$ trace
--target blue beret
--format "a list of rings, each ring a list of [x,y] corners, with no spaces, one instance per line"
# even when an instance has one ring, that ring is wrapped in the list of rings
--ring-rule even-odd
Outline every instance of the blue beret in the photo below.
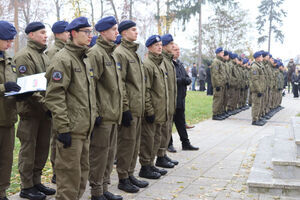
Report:
[[[226,49],[224,52],[224,56],[230,55],[229,54],[229,53]]]
[[[91,41],[89,45],[87,46],[92,47],[96,44],[96,41],[98,37],[99,36],[93,36]]]
[[[122,36],[120,35],[119,34],[114,42],[114,43],[118,45],[119,43],[120,45],[121,41]]]
[[[14,38],[17,33],[17,32],[14,26],[10,23],[6,21],[0,21],[0,39],[3,40],[10,40],[14,39]]]
[[[236,58],[236,54],[231,52],[229,52],[229,56],[231,59],[235,59]]]
[[[52,32],[55,33],[61,33],[65,32],[65,28],[67,27],[69,23],[65,21],[58,21],[54,23],[52,27]]]
[[[110,16],[106,17],[105,17],[101,19],[96,23],[95,27],[96,31],[101,32],[109,29],[115,25],[116,23],[117,25],[117,22],[115,18],[116,17]]]
[[[217,54],[223,51],[223,49],[224,48],[220,47],[216,49],[215,53]]]
[[[45,28],[45,25],[43,23],[39,22],[32,22],[30,23],[29,23],[25,29],[25,33],[28,34],[31,32],[34,32]]]
[[[262,53],[263,58],[264,57],[265,57],[270,53],[263,51]]]
[[[145,44],[147,48],[148,47],[151,46],[151,45],[161,41],[161,37],[158,35],[153,35],[151,36],[147,39],[147,40]]]
[[[256,51],[258,52],[255,52],[253,56],[255,59],[261,56],[262,56],[262,52],[260,51]]]
[[[248,59],[246,58],[243,59],[243,64],[246,64],[248,61]]]
[[[130,20],[124,20],[126,21],[122,21],[119,25],[118,30],[121,35],[122,31],[126,30],[132,27],[135,27],[136,25],[136,23]]]
[[[269,54],[269,57],[272,58],[272,54]]]
[[[89,23],[87,18],[85,17],[77,17],[79,18],[75,18],[66,28],[65,31],[70,31],[76,29],[78,29],[86,27],[91,27],[91,25]]]
[[[168,45],[169,43],[173,41],[173,38],[171,34],[166,34],[162,36],[161,37],[163,47],[164,46]]]

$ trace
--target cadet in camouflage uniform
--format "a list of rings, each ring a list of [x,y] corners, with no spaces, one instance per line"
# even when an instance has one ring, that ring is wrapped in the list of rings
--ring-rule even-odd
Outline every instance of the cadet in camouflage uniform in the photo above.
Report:
[[[169,104],[168,111],[167,122],[163,124],[162,129],[162,137],[161,144],[159,150],[157,154],[156,166],[161,167],[168,168],[172,168],[179,163],[177,162],[179,161],[172,160],[167,156],[166,152],[171,136],[172,133],[173,117],[175,113],[176,107],[177,93],[177,89],[176,74],[175,67],[172,61],[173,59],[173,51],[174,45],[173,38],[171,34],[166,34],[162,36],[162,41],[163,49],[162,53],[163,57],[163,64],[165,67],[167,75],[168,87],[168,106]],[[184,145],[183,148],[184,150]]]
[[[65,29],[71,33],[71,40],[69,40],[63,49],[56,54],[46,74],[46,76],[49,81],[45,99],[47,107],[51,110],[53,119],[53,127],[57,133],[56,152],[55,167],[57,186],[56,200],[77,200],[81,198],[85,190],[89,171],[89,153],[90,135],[93,129],[96,117],[96,104],[95,91],[93,79],[93,70],[89,64],[88,60],[84,59],[88,50],[87,46],[90,42],[92,38],[92,29],[86,17],[80,17],[73,20]]]
[[[228,111],[228,109],[227,105],[229,101],[229,97],[230,83],[229,85],[231,78],[229,62],[229,52],[225,50],[224,52],[223,59],[224,66],[225,78],[226,82],[224,90],[224,95],[223,110],[223,114],[225,118],[229,117],[230,116],[227,111]]]
[[[218,48],[215,52],[216,53],[216,57],[213,61],[211,71],[212,82],[213,90],[213,120],[221,120],[225,119],[223,115],[222,117],[223,111],[224,93],[226,85],[225,68],[223,62],[223,56],[224,52],[222,47]]]
[[[140,58],[136,52],[139,45],[135,42],[138,34],[136,26],[136,23],[130,20],[126,20],[121,22],[118,29],[120,34],[122,35],[122,42],[113,53],[117,63],[117,66],[121,68],[123,96],[123,105],[122,124],[118,133],[117,150],[117,169],[119,180],[118,188],[126,192],[135,193],[139,191],[139,188],[147,187],[149,183],[145,181],[138,180],[134,175],[134,171],[140,146],[142,118],[144,116],[145,104],[145,74]]]
[[[266,123],[260,119],[260,111],[262,102],[262,98],[264,90],[263,80],[264,78],[264,73],[261,66],[262,59],[262,53],[259,51],[253,55],[255,59],[256,60],[252,63],[250,75],[250,89],[252,93],[252,97],[251,95],[252,101],[252,125],[262,126]]]
[[[88,57],[92,67],[94,68],[94,77],[96,88],[97,111],[99,117],[97,117],[92,139],[91,140],[89,161],[90,159],[90,168],[89,179],[91,190],[92,200],[99,200],[103,199],[114,200],[122,200],[123,198],[119,195],[115,195],[108,191],[108,186],[110,183],[110,175],[113,168],[113,164],[116,152],[117,136],[117,130],[118,126],[121,122],[122,114],[122,86],[121,69],[119,65],[117,66],[112,54],[116,46],[114,43],[118,34],[117,20],[113,16],[110,16],[100,19],[95,26],[95,28],[100,34],[96,41],[96,44],[89,50]]]
[[[142,130],[139,160],[141,164],[141,169],[138,176],[151,179],[158,179],[162,175],[164,175],[168,172],[165,170],[156,168],[154,164],[155,155],[156,156],[160,146],[161,142],[162,130],[162,126],[167,120],[167,116],[169,107],[168,102],[168,89],[167,76],[162,54],[162,46],[161,37],[158,35],[151,35],[147,40],[145,45],[148,49],[148,56],[144,61],[145,73],[147,78],[146,81],[146,96],[145,113],[145,117],[142,122]]]
[[[20,121],[18,127],[17,136],[20,140],[21,144],[19,155],[19,161],[18,165],[21,181],[21,190],[20,195],[22,198],[35,199],[42,199],[46,198],[46,195],[51,195],[55,194],[55,190],[47,187],[41,184],[41,179],[42,171],[48,158],[51,129],[51,114],[45,104],[44,92],[35,92],[34,94],[23,101],[17,103],[17,109],[20,116]],[[15,55],[13,63],[16,65],[18,77],[22,77],[45,72],[49,62],[47,55],[43,54],[46,48],[47,36],[44,24],[40,22],[32,22],[24,29],[28,37],[27,46]]]
[[[14,26],[10,23],[6,21],[0,21],[0,158],[1,156],[0,163],[0,200],[9,200],[6,196],[6,191],[10,185],[10,180],[13,161],[13,153],[15,137],[15,130],[14,125],[17,120],[16,102],[14,97],[4,97],[4,92],[18,91],[22,88],[15,83],[17,77],[16,72],[16,67],[12,63],[12,59],[5,51],[11,47],[12,43],[17,32]]]
[[[230,59],[228,63],[227,62],[229,73],[230,78],[229,81],[229,86],[228,95],[229,97],[227,105],[228,113],[230,115],[236,114],[235,108],[236,110],[235,99],[236,92],[238,85],[238,83],[237,74],[235,70],[236,61],[235,60],[237,56],[237,55],[231,52],[229,52],[229,55]]]
[[[55,37],[55,41],[53,45],[45,52],[49,59],[50,61],[54,56],[55,54],[65,46],[65,44],[69,38],[69,32],[67,31],[65,31],[65,29],[69,23],[65,21],[57,21],[59,22],[55,22],[52,27],[52,33],[53,31]],[[56,143],[56,139],[55,130],[52,129],[51,138],[51,152],[50,159],[52,166],[53,171],[53,175],[51,181],[52,183],[56,183],[55,166],[55,155]]]

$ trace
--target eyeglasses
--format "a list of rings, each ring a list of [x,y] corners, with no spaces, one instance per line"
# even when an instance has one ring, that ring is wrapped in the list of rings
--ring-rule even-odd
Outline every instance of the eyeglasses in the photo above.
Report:
[[[92,34],[92,31],[88,30],[78,30],[78,32],[84,32],[87,36],[88,34],[88,36]]]

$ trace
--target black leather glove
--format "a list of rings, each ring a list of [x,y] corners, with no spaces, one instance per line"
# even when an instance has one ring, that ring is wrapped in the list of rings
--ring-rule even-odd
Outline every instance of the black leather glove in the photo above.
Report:
[[[145,119],[147,122],[151,124],[154,123],[155,119],[155,115],[150,115],[152,116],[146,116]]]
[[[262,95],[262,93],[257,93],[257,97],[261,97]]]
[[[123,112],[122,117],[122,125],[126,127],[129,127],[131,124],[131,120],[133,120],[132,115],[130,111],[131,110],[126,110],[128,111]]]
[[[16,95],[16,100],[19,101],[23,101],[27,99],[27,98],[32,96],[33,94],[33,92],[29,92],[25,93]]]
[[[189,77],[185,77],[185,83],[186,85],[190,85],[192,81],[191,80]]]
[[[216,87],[216,91],[220,91],[220,87]]]
[[[278,88],[278,91],[281,91],[281,88]]]
[[[16,91],[17,92],[21,90],[21,87],[15,82],[6,82],[4,85],[5,89],[5,93],[6,92]]]
[[[95,125],[96,126],[100,126],[100,125],[102,122],[102,118],[103,117],[99,116],[97,118],[96,116]]]
[[[71,147],[71,140],[72,142],[71,133],[69,132],[65,133],[58,134],[58,138],[57,136],[58,141],[59,141],[63,144],[65,145],[62,147],[67,148]]]
[[[52,118],[52,114],[50,110],[49,110],[45,113],[51,118]]]

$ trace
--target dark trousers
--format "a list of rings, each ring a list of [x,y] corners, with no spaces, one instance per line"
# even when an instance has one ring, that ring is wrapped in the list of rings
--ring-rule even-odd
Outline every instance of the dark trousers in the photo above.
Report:
[[[189,144],[189,142],[188,135],[186,130],[185,113],[184,115],[185,110],[180,108],[176,108],[176,110],[173,121],[174,121],[175,125],[181,140],[183,146],[184,145]],[[173,141],[172,136],[169,143],[169,147],[171,145],[173,145]]]
[[[298,94],[299,90],[299,85],[297,85],[293,84],[293,91],[294,97],[299,97],[299,92]]]
[[[203,80],[198,81],[200,82],[200,86],[199,90],[201,91],[205,91],[206,87],[205,89],[205,81]]]
[[[207,95],[213,95],[213,91],[212,84],[208,82],[207,85]]]

